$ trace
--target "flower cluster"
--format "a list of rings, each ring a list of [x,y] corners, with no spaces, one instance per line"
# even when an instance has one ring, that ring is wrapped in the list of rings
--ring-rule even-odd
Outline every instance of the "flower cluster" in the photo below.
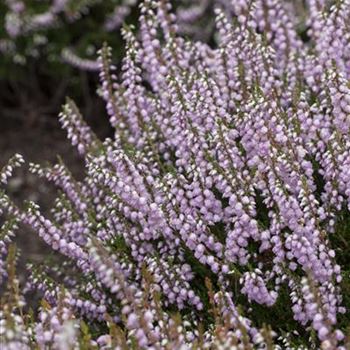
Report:
[[[122,29],[126,51],[119,76],[111,61],[111,48],[102,46],[99,61],[101,93],[116,136],[101,142],[86,124],[71,99],[64,105],[60,120],[71,141],[85,159],[86,175],[83,181],[76,181],[62,163],[47,169],[31,164],[32,171],[54,183],[62,193],[54,205],[52,219],[45,218],[33,202],[24,210],[16,207],[4,194],[1,206],[11,215],[30,225],[50,247],[65,256],[69,264],[42,270],[28,282],[28,288],[41,290],[50,307],[32,328],[35,342],[43,349],[49,341],[53,348],[80,346],[84,342],[101,349],[212,349],[295,348],[346,349],[345,324],[349,321],[342,286],[350,280],[342,271],[334,244],[339,218],[350,210],[350,86],[350,45],[348,34],[350,1],[341,0],[330,6],[327,2],[308,0],[305,8],[281,0],[217,1],[215,12],[215,44],[183,39],[181,21],[201,15],[206,2],[177,18],[168,0],[144,0],[140,6],[139,30],[136,36],[132,27]],[[98,337],[92,338],[88,329],[94,329]],[[298,30],[303,25],[309,29]]]
[[[6,276],[6,268],[5,264],[6,258],[8,254],[8,248],[12,241],[15,235],[15,231],[17,230],[19,221],[18,213],[12,208],[8,198],[3,191],[0,196],[0,215],[4,214],[2,209],[6,207],[11,209],[13,215],[9,215],[5,220],[3,218],[0,222],[1,223],[0,230],[0,285],[2,284],[4,276]],[[12,176],[15,169],[23,164],[24,160],[22,156],[17,154],[11,158],[5,166],[1,169],[0,174],[0,184],[7,184],[8,180]]]

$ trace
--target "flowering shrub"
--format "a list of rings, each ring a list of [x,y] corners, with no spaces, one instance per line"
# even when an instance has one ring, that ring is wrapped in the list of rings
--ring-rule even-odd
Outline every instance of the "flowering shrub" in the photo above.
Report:
[[[345,334],[349,321],[349,291],[348,251],[339,251],[344,232],[341,228],[348,219],[350,206],[350,101],[349,0],[338,1],[331,6],[325,1],[307,0],[307,12],[288,2],[273,0],[221,2],[221,9],[216,10],[216,46],[212,47],[205,43],[185,40],[168,1],[144,0],[140,8],[139,33],[136,37],[132,27],[123,29],[126,51],[120,79],[111,61],[111,49],[105,44],[100,51],[99,64],[101,85],[99,92],[106,105],[115,134],[114,139],[99,140],[85,123],[75,103],[68,99],[59,118],[71,141],[86,161],[85,181],[76,181],[62,162],[49,168],[31,163],[31,172],[54,183],[60,191],[50,218],[45,218],[36,204],[29,201],[24,209],[18,207],[2,192],[1,206],[11,221],[3,226],[2,254],[7,257],[7,294],[1,316],[1,337],[8,348],[97,349],[345,349],[350,344]],[[44,299],[35,319],[24,312],[23,301],[14,272],[15,251],[7,248],[12,238],[11,219],[31,226],[50,247],[65,257],[65,263],[54,266],[29,266],[31,275],[24,289],[41,291]],[[22,159],[16,156],[0,175],[3,183]],[[309,29],[300,32],[296,29],[303,23]]]

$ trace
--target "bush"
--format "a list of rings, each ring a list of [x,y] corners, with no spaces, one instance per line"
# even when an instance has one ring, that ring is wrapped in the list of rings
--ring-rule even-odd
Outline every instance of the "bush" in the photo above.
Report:
[[[8,290],[1,315],[2,337],[9,348],[95,349],[263,349],[345,349],[350,343],[345,337],[349,320],[349,277],[347,231],[350,203],[350,143],[349,42],[346,28],[350,7],[349,1],[340,1],[329,8],[310,0],[307,14],[304,8],[292,8],[290,3],[272,0],[241,1],[216,12],[216,46],[185,39],[179,34],[179,26],[167,0],[144,0],[140,12],[138,37],[132,27],[123,29],[126,48],[120,80],[112,63],[111,49],[104,44],[98,61],[101,81],[100,94],[105,101],[116,138],[100,141],[86,124],[73,101],[68,99],[59,118],[71,141],[86,161],[86,178],[76,182],[62,162],[49,168],[31,163],[32,172],[55,183],[60,191],[50,218],[43,217],[37,205],[31,202],[19,209],[3,192],[1,206],[9,218],[3,230],[2,253],[7,257]],[[62,265],[29,265],[31,275],[25,289],[41,291],[44,299],[37,315],[26,312],[14,270],[16,252],[7,248],[17,221],[30,225],[50,247],[66,258]],[[23,161],[17,155],[3,171],[1,179],[5,182],[11,171]],[[297,24],[309,30],[296,31]]]

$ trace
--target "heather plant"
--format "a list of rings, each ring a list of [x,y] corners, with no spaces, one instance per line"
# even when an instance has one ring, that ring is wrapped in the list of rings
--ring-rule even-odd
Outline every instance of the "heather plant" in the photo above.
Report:
[[[140,9],[138,32],[131,26],[122,28],[126,49],[120,75],[113,63],[111,48],[106,44],[99,50],[100,96],[106,101],[106,109],[115,132],[114,138],[100,141],[85,122],[74,102],[68,98],[59,117],[61,124],[85,161],[86,171],[84,180],[76,181],[62,161],[52,166],[29,164],[33,173],[55,184],[60,191],[49,218],[43,216],[37,204],[30,202],[19,208],[3,191],[0,204],[7,219],[2,231],[2,267],[7,283],[0,320],[0,337],[7,348],[80,349],[345,349],[349,348],[349,263],[350,155],[349,30],[350,1],[333,2],[309,0],[306,8],[275,0],[220,1],[215,12],[215,44],[186,39],[168,0],[143,0]],[[28,225],[63,259],[63,264],[27,265],[31,274],[22,290],[40,292],[44,300],[33,316],[26,310],[15,272],[16,253],[10,242],[18,222]],[[22,159],[17,156],[2,170],[1,179],[4,183]]]

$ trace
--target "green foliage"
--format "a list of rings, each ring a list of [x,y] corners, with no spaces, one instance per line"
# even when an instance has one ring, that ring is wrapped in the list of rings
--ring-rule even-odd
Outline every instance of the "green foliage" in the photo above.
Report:
[[[105,27],[105,22],[108,16],[112,14],[115,7],[122,4],[122,0],[70,0],[62,12],[58,13],[54,24],[47,27],[42,26],[31,30],[24,30],[14,37],[10,36],[6,28],[10,11],[5,1],[0,1],[0,76],[4,88],[12,93],[14,83],[20,86],[20,90],[25,89],[29,92],[35,85],[35,80],[40,85],[35,88],[37,94],[43,93],[53,97],[60,83],[65,82],[66,91],[70,91],[71,96],[79,100],[84,90],[90,90],[89,83],[80,70],[65,63],[62,53],[67,48],[75,55],[80,58],[95,61],[97,57],[97,51],[103,42],[107,42],[114,47],[114,60],[119,63],[124,54],[124,47],[119,28],[108,32]],[[33,16],[49,13],[52,1],[42,1],[30,0],[25,2],[26,10],[19,14],[24,27],[31,23]],[[133,6],[127,18],[128,23],[135,23],[137,16],[137,6]],[[92,72],[91,76],[95,78],[91,90],[95,89],[97,74]]]

